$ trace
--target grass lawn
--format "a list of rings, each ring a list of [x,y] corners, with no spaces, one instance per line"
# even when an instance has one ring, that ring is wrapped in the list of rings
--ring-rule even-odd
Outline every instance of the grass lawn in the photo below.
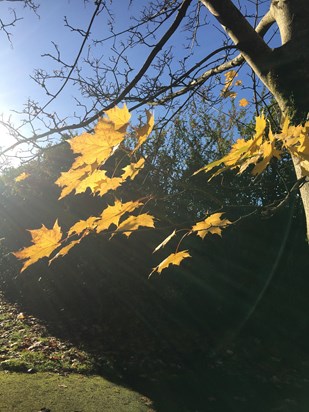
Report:
[[[1,412],[35,412],[41,411],[60,412],[68,411],[89,412],[108,411],[141,412],[151,411],[150,402],[147,398],[137,393],[125,388],[112,383],[99,376],[86,376],[78,374],[70,374],[63,376],[53,373],[42,372],[30,374],[2,371],[0,374],[0,408]]]
[[[309,412],[309,381],[308,377],[309,363],[307,353],[274,348],[272,352],[258,340],[247,337],[242,342],[239,338],[234,346],[224,347],[216,352],[198,353],[184,352],[182,363],[176,364],[171,352],[166,353],[141,352],[137,334],[133,343],[128,339],[123,339],[124,350],[117,356],[109,353],[102,343],[102,337],[111,336],[98,329],[98,337],[89,334],[87,347],[84,342],[74,345],[70,342],[52,335],[41,321],[22,311],[16,305],[10,304],[0,294],[0,412],[104,412],[108,411],[185,412]]]
[[[94,359],[84,351],[67,342],[50,335],[42,322],[27,314],[21,313],[16,306],[7,303],[0,294],[0,412],[59,412],[126,411],[152,411],[151,402],[147,397],[111,382],[98,375],[88,375],[94,372],[96,367]]]

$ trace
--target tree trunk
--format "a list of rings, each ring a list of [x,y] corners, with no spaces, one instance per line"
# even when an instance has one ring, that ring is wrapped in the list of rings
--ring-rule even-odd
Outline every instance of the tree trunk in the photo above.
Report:
[[[250,29],[246,20],[230,0],[200,0],[210,10],[223,26],[233,41],[239,48],[247,62],[272,93],[277,102],[283,114],[289,116],[292,123],[297,125],[306,121],[309,109],[309,27],[309,0],[272,0],[268,15],[268,19],[276,22],[279,28],[282,42],[281,46],[273,50],[268,49],[266,44],[256,32],[255,37]],[[309,184],[307,175],[307,180],[300,190],[302,200],[305,212],[307,229],[307,237],[309,241]],[[293,162],[297,179],[304,177],[298,158],[294,157]],[[261,56],[261,51],[264,51],[264,56]]]
[[[309,106],[309,38],[309,0],[272,0],[271,11],[278,25],[280,32],[283,46],[273,51],[273,56],[272,66],[268,76],[269,78],[267,85],[272,92],[280,107],[283,113],[288,116],[294,124],[299,124],[304,122],[308,116]],[[307,238],[309,241],[309,184],[307,181],[300,189],[301,196],[306,216],[307,232]],[[299,180],[304,176],[297,157],[292,157],[296,175]]]
[[[309,73],[308,69],[309,59],[309,0],[273,0],[270,10],[279,27],[282,41],[282,46],[273,50],[271,59],[269,63],[270,69],[268,74],[267,85],[270,88],[284,113],[288,115],[294,124],[298,124],[305,121],[309,110]]]

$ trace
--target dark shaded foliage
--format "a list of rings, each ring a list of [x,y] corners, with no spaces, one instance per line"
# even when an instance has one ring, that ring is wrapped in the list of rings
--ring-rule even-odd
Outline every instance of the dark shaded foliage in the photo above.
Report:
[[[153,214],[160,217],[157,231],[143,231],[133,234],[129,240],[119,235],[111,240],[103,236],[90,236],[63,258],[48,266],[46,261],[39,262],[20,275],[20,263],[8,252],[26,245],[30,238],[25,229],[39,227],[41,222],[50,227],[58,216],[61,225],[67,228],[78,219],[99,213],[112,198],[99,199],[86,195],[72,196],[57,202],[59,190],[53,183],[61,169],[65,171],[72,160],[63,145],[50,151],[47,159],[29,166],[30,178],[18,184],[4,185],[3,180],[10,181],[19,172],[13,171],[3,178],[1,189],[1,237],[0,286],[7,298],[19,304],[22,309],[46,321],[51,333],[68,339],[89,352],[97,359],[98,367],[104,375],[114,379],[125,376],[130,385],[154,399],[160,411],[181,410],[195,410],[205,404],[202,394],[206,383],[210,394],[225,389],[230,395],[242,381],[244,363],[236,355],[230,360],[224,359],[225,369],[218,369],[213,353],[224,354],[226,349],[239,343],[243,357],[248,358],[247,362],[259,365],[266,360],[270,375],[278,372],[278,365],[270,366],[269,357],[281,357],[289,367],[298,368],[306,355],[309,342],[307,292],[309,285],[306,267],[307,247],[305,243],[304,220],[298,198],[294,198],[270,220],[255,215],[226,230],[222,238],[211,236],[202,241],[194,235],[186,238],[182,246],[189,249],[193,256],[180,266],[164,271],[161,276],[147,277],[152,267],[174,250],[172,242],[156,256],[150,253],[173,228],[195,219],[208,208],[213,209],[208,190],[217,190],[213,181],[208,189],[205,175],[197,176],[196,186],[185,183],[185,190],[181,190],[169,183],[167,188],[157,175],[148,169],[120,195],[130,197],[143,181],[148,192],[155,195],[154,202],[147,204]],[[237,205],[235,194],[239,188],[233,187],[231,191],[221,187],[221,199]],[[239,190],[239,204],[250,197],[251,189],[248,184]],[[273,401],[267,387],[262,385],[260,389],[266,395],[260,403],[268,407]],[[246,379],[253,385],[261,386],[261,380],[250,373]],[[232,386],[227,370],[238,375]],[[238,217],[231,205],[226,209],[231,217]],[[224,396],[225,404],[237,406],[239,402],[228,404],[229,396]],[[244,210],[250,211],[256,202],[252,201]],[[262,366],[254,366],[258,375]]]

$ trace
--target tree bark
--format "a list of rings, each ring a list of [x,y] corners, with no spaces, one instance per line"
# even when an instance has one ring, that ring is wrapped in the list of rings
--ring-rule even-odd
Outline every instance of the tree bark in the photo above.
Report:
[[[309,40],[309,0],[273,0],[271,6],[270,10],[279,28],[282,42],[282,46],[273,51],[267,82],[266,84],[272,92],[283,113],[288,116],[294,124],[298,124],[302,123],[307,119],[309,108]],[[309,240],[309,183],[307,176],[307,181],[300,189],[301,196],[306,218],[307,236],[307,240]],[[297,179],[304,177],[298,157],[292,156],[295,172]]]
[[[309,14],[309,0],[272,0],[269,11],[264,19],[266,28],[271,25],[274,20],[279,27],[282,45],[276,49],[270,50],[262,38],[250,25],[231,0],[200,0],[218,20],[223,26],[233,41],[239,48],[245,60],[255,72],[272,93],[283,114],[288,116],[293,124],[305,123],[309,109]],[[307,176],[305,184],[301,187],[300,192],[306,216],[307,236],[309,241],[309,185]],[[298,158],[293,157],[293,162],[297,179],[304,177]]]

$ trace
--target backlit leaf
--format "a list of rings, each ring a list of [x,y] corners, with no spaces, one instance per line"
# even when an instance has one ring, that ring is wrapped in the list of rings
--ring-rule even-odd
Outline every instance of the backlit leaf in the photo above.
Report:
[[[69,140],[69,143],[73,152],[79,155],[73,164],[73,168],[82,167],[86,164],[91,165],[95,163],[100,165],[105,163],[105,162],[113,152],[114,148],[122,142],[126,134],[115,129],[115,127],[113,123],[104,118],[100,119],[95,129],[95,134],[84,133]]]
[[[89,175],[91,173],[92,169],[90,165],[84,165],[84,166],[80,168],[74,169],[71,168],[70,170],[66,172],[62,172],[60,177],[57,179],[55,183],[59,186],[63,188],[59,200],[63,198],[71,193],[77,189],[83,179]]]
[[[165,246],[175,235],[176,234],[176,230],[174,230],[170,235],[163,240],[163,242],[162,242],[154,249],[153,253],[154,253]]]
[[[137,216],[129,216],[127,219],[120,223],[116,231],[117,232],[123,232],[124,235],[128,237],[132,234],[132,232],[137,230],[140,227],[149,227],[154,228],[154,217],[148,214],[149,213],[145,213]]]
[[[76,223],[70,228],[68,232],[68,236],[75,235],[73,234],[79,235],[83,233],[84,231],[89,230],[94,230],[96,227],[96,222],[98,218],[92,216],[85,220],[81,220]]]
[[[154,125],[154,117],[152,113],[147,110],[146,111],[147,119],[147,123],[144,125],[140,127],[135,130],[136,136],[138,140],[137,146],[134,148],[133,152],[134,152],[145,142],[147,138],[150,134],[153,129]]]
[[[130,120],[131,116],[130,112],[128,110],[126,105],[124,103],[123,108],[116,107],[105,111],[106,114],[111,122],[113,122],[115,127],[115,131],[121,129],[122,133],[126,128]]]
[[[191,256],[188,252],[188,250],[184,250],[179,252],[170,254],[167,258],[162,261],[159,265],[154,268],[153,269],[149,276],[149,277],[155,272],[159,272],[157,273],[161,274],[162,270],[166,268],[170,265],[180,265],[181,262],[186,258],[192,257]]]
[[[118,227],[120,219],[125,213],[129,213],[133,211],[137,208],[143,204],[138,201],[133,202],[133,201],[128,202],[124,203],[116,199],[114,205],[110,205],[105,209],[103,211],[98,219],[96,223],[96,232],[99,233],[104,230],[106,230],[113,224]]]
[[[76,186],[75,190],[76,194],[84,193],[88,188],[94,193],[98,190],[103,183],[104,182],[109,179],[106,175],[106,171],[104,170],[97,169],[80,181],[80,183]]]
[[[104,195],[111,190],[114,190],[121,186],[121,185],[123,182],[123,181],[122,177],[114,177],[112,178],[106,177],[106,179],[100,182],[100,184],[93,190],[96,195],[102,196]]]
[[[64,256],[75,246],[80,243],[80,239],[77,240],[74,240],[72,241],[67,245],[61,249],[60,250],[53,258],[49,260],[49,266],[56,258]]]
[[[297,126],[290,125],[290,120],[286,117],[283,125],[282,132],[276,136],[283,142],[283,146],[288,149],[291,154],[302,159],[300,161],[309,160],[309,122],[308,120],[304,126],[301,125]]]
[[[145,162],[145,160],[144,158],[140,158],[137,163],[131,163],[127,166],[122,169],[124,172],[121,177],[124,180],[128,178],[129,178],[132,180],[134,179],[139,172],[144,166]]]
[[[234,92],[229,89],[232,87],[234,79],[238,76],[237,72],[234,70],[230,70],[232,71],[229,71],[224,74],[225,78],[224,86],[221,92],[221,96],[225,98],[229,97],[234,98],[238,95]]]
[[[264,141],[260,147],[260,150],[259,150],[261,158],[262,159],[257,162],[256,162],[255,166],[252,171],[252,174],[257,175],[263,172],[266,168],[273,157],[280,158],[281,151],[276,148],[276,142],[270,129],[269,134],[269,140]]]
[[[267,124],[263,113],[261,116],[257,116],[256,119],[255,133],[254,137],[248,140],[243,139],[239,139],[233,144],[229,153],[225,156],[203,167],[194,173],[195,175],[201,171],[207,172],[223,163],[225,166],[213,174],[211,178],[228,169],[239,168],[239,173],[241,173],[251,165],[256,165],[260,160],[260,164],[254,169],[254,174],[261,173],[267,166],[273,156],[279,157],[280,151],[276,149],[275,140],[271,132],[269,133],[268,140],[264,137],[265,131]]]
[[[222,229],[226,228],[231,223],[229,220],[225,219],[221,219],[222,214],[224,213],[216,213],[211,215],[204,220],[195,224],[192,228],[192,231],[197,233],[203,240],[205,236],[210,233],[211,234],[216,234],[220,236],[221,236]]]
[[[56,221],[52,229],[47,229],[44,225],[39,229],[29,231],[31,235],[32,239],[32,245],[21,250],[13,253],[18,259],[25,260],[24,265],[21,271],[22,272],[28,267],[39,260],[44,257],[49,257],[53,251],[57,249],[61,244],[62,233],[57,221]]]

